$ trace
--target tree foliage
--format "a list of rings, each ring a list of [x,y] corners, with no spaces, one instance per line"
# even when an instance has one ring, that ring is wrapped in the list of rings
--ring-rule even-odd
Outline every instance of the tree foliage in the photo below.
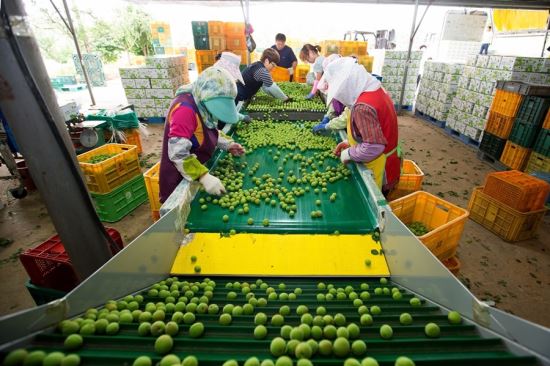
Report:
[[[143,11],[130,5],[120,11],[118,16],[119,22],[117,27],[118,41],[123,49],[128,52],[138,55],[147,55],[152,54],[153,50],[152,45],[152,38],[150,28],[150,17]]]

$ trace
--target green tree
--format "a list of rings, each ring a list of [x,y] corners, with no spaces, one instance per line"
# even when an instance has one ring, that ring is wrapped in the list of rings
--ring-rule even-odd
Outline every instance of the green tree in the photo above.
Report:
[[[124,50],[119,40],[116,36],[116,29],[113,24],[103,20],[97,20],[92,28],[90,29],[91,41],[93,49],[99,53],[104,62],[110,63],[111,62],[115,62],[118,58],[122,50]]]
[[[120,20],[117,35],[118,33],[117,39],[121,46],[126,52],[146,56],[153,53],[152,43],[152,38],[150,30],[150,17],[143,11],[130,5],[119,12],[118,20]]]

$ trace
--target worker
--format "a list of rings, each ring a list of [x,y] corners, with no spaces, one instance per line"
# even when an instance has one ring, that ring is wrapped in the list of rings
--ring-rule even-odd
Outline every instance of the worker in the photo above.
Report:
[[[209,67],[202,72],[194,83],[180,87],[168,111],[165,124],[160,171],[160,202],[165,202],[180,182],[184,179],[188,181],[199,181],[209,194],[218,195],[225,193],[225,189],[220,179],[210,174],[205,164],[212,156],[216,148],[229,151],[232,155],[242,155],[245,151],[241,145],[220,134],[216,127],[216,122],[221,119],[227,123],[235,123],[239,120],[234,100],[237,94],[236,86],[231,75],[221,68]]]
[[[337,131],[346,129],[347,123],[348,118],[350,113],[350,109],[335,99],[333,99],[330,104],[327,112],[324,116],[320,123],[312,128],[312,132],[316,134],[329,134]]]
[[[486,56],[488,53],[489,46],[491,45],[493,38],[492,26],[488,25],[485,32],[484,33],[482,38],[482,42],[479,54],[481,55],[485,54]]]
[[[312,72],[308,73],[307,78],[307,83],[313,86],[310,92],[306,97],[306,99],[312,99],[317,93],[317,86],[323,72],[323,62],[325,58],[324,56],[320,55],[321,49],[318,45],[314,46],[310,44],[305,44],[302,48],[299,55],[300,59],[304,62],[308,63],[313,64],[312,68]]]
[[[397,117],[392,100],[382,87],[380,82],[368,72],[352,58],[344,57],[329,65],[323,76],[328,86],[328,96],[327,101],[337,100],[349,108],[351,112],[347,122],[347,132],[348,140],[339,143],[334,151],[335,155],[339,156],[343,164],[352,161],[365,163],[366,167],[372,171],[376,184],[386,196],[399,181],[401,166],[401,154],[398,145],[398,134]]]
[[[229,51],[225,51],[219,54],[220,56],[217,62],[212,66],[223,69],[229,72],[233,78],[235,82],[239,82],[244,85],[244,81],[240,70],[241,56],[235,54]],[[252,117],[239,113],[239,121],[250,122]],[[227,124],[223,121],[219,121],[217,128],[221,130]]]
[[[281,33],[276,34],[275,44],[271,48],[277,51],[281,60],[277,64],[277,65],[284,68],[287,68],[290,76],[290,81],[293,81],[294,70],[296,69],[297,63],[297,59],[293,51],[290,47],[286,46],[286,36]]]
[[[279,54],[274,50],[270,48],[264,50],[260,59],[260,60],[250,65],[242,71],[242,76],[245,83],[237,82],[237,86],[238,92],[236,102],[250,100],[259,90],[261,88],[269,95],[284,102],[288,102],[292,100],[283,92],[273,80],[271,76],[270,71],[280,62]]]

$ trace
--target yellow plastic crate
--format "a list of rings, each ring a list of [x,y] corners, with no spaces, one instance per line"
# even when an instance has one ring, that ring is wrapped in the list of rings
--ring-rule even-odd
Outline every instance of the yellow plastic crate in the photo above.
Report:
[[[290,79],[290,75],[288,71],[288,69],[282,67],[276,66],[271,70],[271,74],[273,81],[278,82],[282,82],[289,81]]]
[[[544,155],[532,152],[526,167],[525,171],[528,173],[540,172],[544,172],[549,173],[550,171],[550,157],[545,157]]]
[[[366,70],[370,73],[372,73],[374,58],[373,56],[365,55],[361,56],[358,56],[357,58],[357,62],[365,67]]]
[[[104,194],[112,191],[124,183],[141,174],[138,156],[138,151],[137,146],[133,145],[119,144],[107,144],[77,156],[77,158],[84,176],[89,192]],[[94,156],[104,154],[117,154],[105,160],[95,164],[89,163],[89,160]]]
[[[411,160],[405,159],[403,162],[402,173],[399,180],[398,184],[394,190],[390,194],[388,198],[389,202],[399,198],[414,192],[419,191],[422,187],[422,183],[424,175],[422,171],[415,162]]]
[[[154,211],[159,211],[161,206],[159,199],[159,182],[160,166],[160,162],[158,162],[146,172],[144,174],[145,182],[148,195],[152,212],[154,218]]]
[[[470,216],[472,220],[478,223],[501,238],[507,241],[512,242],[524,240],[534,237],[537,229],[547,209],[542,209],[524,213],[516,210],[494,199],[483,192],[483,187],[476,187],[473,192],[469,202]]]
[[[340,54],[343,56],[363,56],[367,55],[367,45],[368,45],[366,41],[351,41],[341,41],[339,46]]]
[[[422,222],[426,227],[430,231],[426,234],[418,237],[429,250],[437,257],[441,260],[445,260],[454,256],[468,216],[468,211],[453,204],[424,191],[418,191],[389,203],[395,215],[406,225],[416,222]]]
[[[296,82],[301,83],[305,83],[307,78],[307,74],[308,74],[310,70],[310,66],[306,64],[298,64],[295,70],[293,81]]]

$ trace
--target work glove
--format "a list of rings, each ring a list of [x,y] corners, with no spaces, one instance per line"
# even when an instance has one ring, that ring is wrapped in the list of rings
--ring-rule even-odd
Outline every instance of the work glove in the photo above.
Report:
[[[305,99],[310,100],[314,98],[316,94],[314,93],[309,93],[305,98]]]
[[[242,145],[241,145],[237,143],[233,142],[229,145],[228,150],[233,156],[240,156],[244,154],[245,152],[245,150]]]
[[[288,67],[289,74],[291,77],[294,73],[294,69],[295,68],[291,67],[289,69]]]
[[[226,191],[220,179],[208,173],[207,173],[198,179],[203,186],[206,192],[212,195],[217,195],[219,196],[225,193],[226,193]]]
[[[334,153],[335,155],[340,157],[342,150],[344,150],[350,147],[348,141],[341,141],[336,147],[334,151]]]
[[[246,123],[250,123],[252,120],[252,118],[248,115],[244,115],[242,119],[242,121]]]
[[[315,134],[321,134],[327,130],[326,127],[329,121],[329,117],[327,116],[325,116],[319,124],[318,124],[312,128],[312,132]]]
[[[289,97],[287,97],[287,99],[282,102],[285,103],[289,103],[293,101],[293,99]]]
[[[350,162],[351,160],[350,154],[349,151],[351,149],[347,148],[345,149],[343,149],[340,154],[340,159],[343,164],[346,164]]]

